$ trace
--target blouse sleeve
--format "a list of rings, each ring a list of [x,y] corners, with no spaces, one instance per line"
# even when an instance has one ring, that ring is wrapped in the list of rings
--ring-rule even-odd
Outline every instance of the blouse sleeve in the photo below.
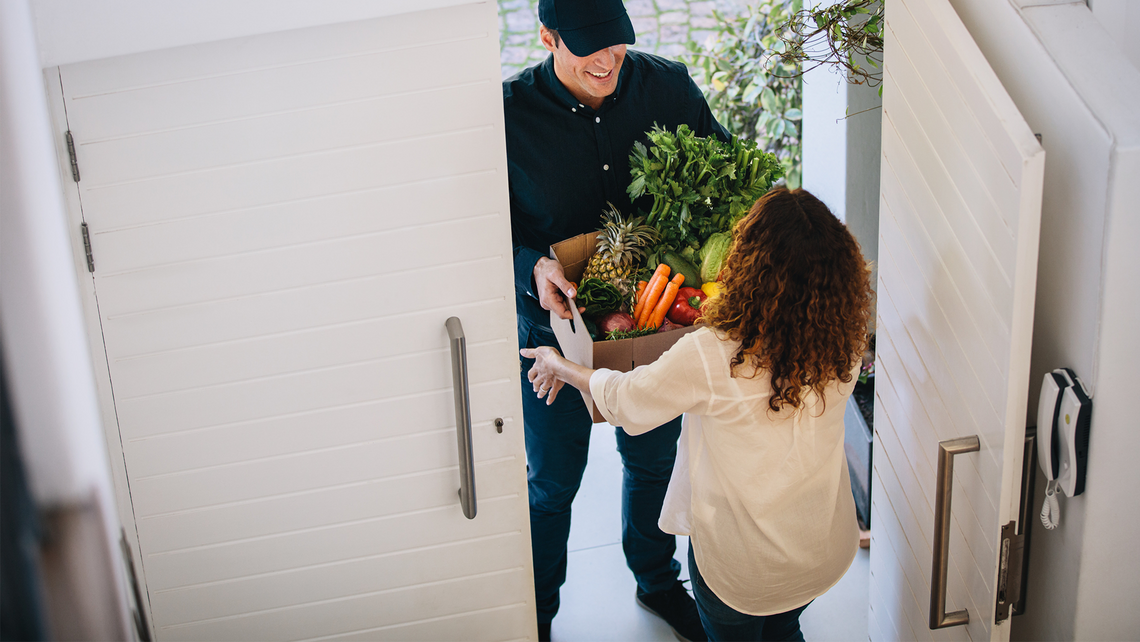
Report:
[[[602,415],[613,425],[620,426],[630,435],[642,434],[687,412],[701,413],[710,400],[711,390],[694,337],[699,331],[686,335],[654,362],[625,373],[604,369],[596,370],[590,380],[590,393]]]

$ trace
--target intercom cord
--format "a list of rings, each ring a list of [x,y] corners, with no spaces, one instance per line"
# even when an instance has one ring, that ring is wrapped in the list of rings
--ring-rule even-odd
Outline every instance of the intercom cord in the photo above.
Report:
[[[1045,498],[1040,516],[1041,521],[1044,527],[1049,530],[1053,530],[1058,526],[1060,518],[1060,510],[1059,501],[1057,498],[1057,482],[1054,480],[1048,480],[1045,493]]]

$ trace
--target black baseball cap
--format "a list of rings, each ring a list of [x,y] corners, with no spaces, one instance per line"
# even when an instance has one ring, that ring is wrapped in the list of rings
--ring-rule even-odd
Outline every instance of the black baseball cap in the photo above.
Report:
[[[576,56],[584,57],[605,48],[619,44],[635,44],[635,32],[622,0],[539,0],[539,20],[549,29],[556,30],[568,49]]]

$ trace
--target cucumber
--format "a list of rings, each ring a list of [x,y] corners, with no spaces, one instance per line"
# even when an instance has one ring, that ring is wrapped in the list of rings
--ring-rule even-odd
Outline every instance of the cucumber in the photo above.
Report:
[[[698,288],[703,284],[698,269],[691,263],[675,252],[666,252],[662,258],[662,262],[668,265],[673,274],[680,273],[684,274],[684,286]]]

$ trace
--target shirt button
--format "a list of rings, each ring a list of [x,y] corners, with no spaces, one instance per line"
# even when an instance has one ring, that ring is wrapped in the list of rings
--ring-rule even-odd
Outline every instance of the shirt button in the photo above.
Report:
[[[596,123],[600,123],[600,117],[596,117],[595,119]]]
[[[577,110],[576,108],[572,108],[572,112],[575,112],[575,114]]]
[[[610,165],[606,164],[602,166],[604,171],[608,171]]]

